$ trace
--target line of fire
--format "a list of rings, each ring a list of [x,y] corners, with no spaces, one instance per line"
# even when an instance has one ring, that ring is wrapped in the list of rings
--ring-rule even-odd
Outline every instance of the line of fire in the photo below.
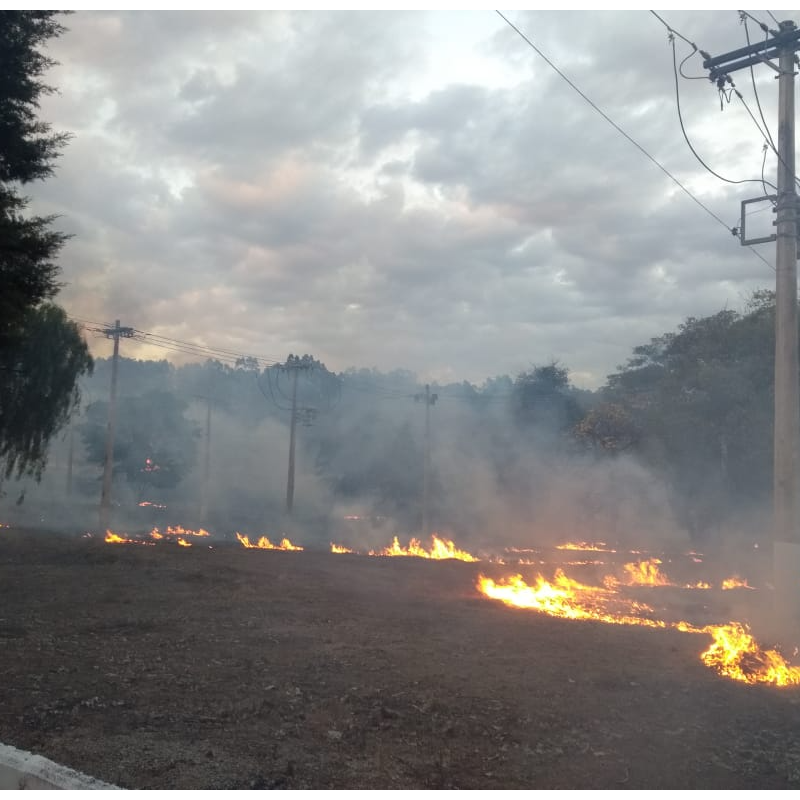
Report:
[[[552,553],[563,555],[560,560],[544,550],[509,548],[502,554],[473,554],[457,547],[455,542],[432,533],[429,544],[413,537],[404,547],[396,535],[386,547],[362,553],[344,545],[330,542],[331,554],[376,557],[404,557],[434,560],[454,560],[480,565],[496,571],[498,567],[513,567],[514,571],[493,579],[480,570],[474,578],[473,588],[484,598],[502,603],[513,609],[524,609],[567,619],[676,630],[711,641],[698,654],[703,663],[723,677],[749,684],[769,684],[781,687],[800,685],[800,666],[792,666],[778,650],[762,647],[754,637],[748,624],[737,621],[702,623],[670,618],[668,609],[659,598],[658,590],[667,588],[691,593],[706,592],[757,591],[746,579],[736,575],[724,577],[715,584],[703,579],[688,583],[676,583],[667,576],[663,559],[637,550],[619,552],[602,542],[566,542],[556,546]],[[110,544],[152,545],[173,542],[179,546],[190,547],[211,537],[207,530],[189,530],[179,527],[154,528],[146,535],[137,538],[107,530],[104,541]],[[249,536],[236,533],[236,540],[244,549],[302,552],[305,548],[285,538],[274,544],[266,535],[251,543]],[[605,574],[596,582],[586,583],[567,575],[568,568],[613,567],[616,562],[620,569]],[[685,569],[686,564],[703,564],[702,554],[690,551],[668,560]],[[550,578],[537,571],[527,580],[521,570],[532,566],[552,568]],[[607,555],[608,561],[592,558],[599,553]]]

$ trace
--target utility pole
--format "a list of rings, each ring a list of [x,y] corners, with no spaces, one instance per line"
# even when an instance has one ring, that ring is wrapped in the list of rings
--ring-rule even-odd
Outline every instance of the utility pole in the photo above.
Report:
[[[800,621],[800,481],[798,454],[800,450],[800,403],[798,349],[797,263],[798,205],[795,184],[795,53],[800,47],[800,33],[792,20],[780,22],[778,31],[767,31],[774,35],[759,43],[704,61],[704,67],[710,68],[710,78],[718,84],[731,81],[727,73],[763,62],[777,71],[779,80],[777,195],[770,197],[776,203],[776,235],[749,240],[746,235],[746,205],[764,198],[751,199],[742,203],[740,238],[742,245],[776,241],[776,270],[773,499],[773,567],[776,609],[785,620]],[[768,60],[775,57],[779,59],[777,68]]]
[[[798,383],[797,227],[797,197],[795,189],[795,157],[794,54],[797,42],[781,42],[779,59],[778,188],[776,211],[776,311],[774,469],[774,518],[775,532],[774,555],[775,589],[786,601],[784,612],[794,618],[800,611],[800,523],[798,499],[798,451],[800,447],[800,395]],[[794,22],[781,22],[781,31],[788,34],[794,30]]]
[[[106,441],[103,479],[99,519],[101,531],[105,531],[109,527],[110,513],[110,505],[113,465],[113,448],[116,423],[116,405],[119,347],[120,338],[131,338],[135,332],[132,327],[122,327],[118,318],[113,328],[106,328],[102,331],[107,338],[113,338],[114,342],[107,432]]]
[[[293,508],[295,476],[296,427],[298,418],[297,397],[298,376],[300,371],[310,369],[310,365],[303,362],[299,357],[290,356],[281,368],[292,374],[291,415],[290,428],[290,441],[286,499],[286,516],[291,516]]]
[[[72,495],[73,477],[74,442],[74,421],[70,419],[68,452],[67,478],[66,483],[66,493],[68,497]]]
[[[200,513],[201,521],[204,525],[207,521],[209,501],[210,485],[211,431],[212,401],[212,397],[206,397],[207,404],[205,445],[203,479],[202,497]]]
[[[431,456],[430,415],[431,406],[435,404],[438,398],[438,394],[431,394],[430,389],[430,385],[426,383],[425,390],[425,394],[418,393],[414,397],[416,402],[425,402],[425,436],[423,470],[422,535],[427,537],[430,532],[428,529],[429,511],[429,489]]]

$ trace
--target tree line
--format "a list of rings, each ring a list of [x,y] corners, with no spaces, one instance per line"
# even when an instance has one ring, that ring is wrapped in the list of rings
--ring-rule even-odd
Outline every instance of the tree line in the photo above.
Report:
[[[597,391],[582,391],[570,384],[568,367],[557,362],[535,365],[517,375],[493,377],[480,386],[467,382],[431,387],[438,398],[429,439],[414,401],[422,389],[412,372],[354,369],[336,375],[310,355],[288,357],[287,364],[304,367],[296,399],[300,438],[300,509],[367,507],[413,530],[420,518],[421,470],[426,449],[432,450],[431,511],[437,524],[478,530],[499,521],[524,525],[529,519],[556,520],[579,506],[587,527],[608,525],[609,507],[651,502],[652,484],[632,477],[645,474],[657,481],[676,523],[699,539],[710,536],[747,511],[768,506],[771,492],[774,346],[774,294],[759,290],[741,312],[726,309],[707,317],[686,319],[678,328],[633,348],[631,357]],[[58,253],[70,237],[55,229],[55,218],[31,214],[24,187],[53,175],[55,161],[70,137],[37,118],[41,97],[55,90],[42,80],[53,61],[40,52],[47,41],[65,31],[55,11],[1,11],[0,16],[0,436],[0,498],[22,504],[32,481],[52,490],[52,497],[95,502],[104,458],[109,360],[93,361],[80,330],[56,303],[59,287]],[[219,524],[256,527],[279,516],[285,469],[287,409],[291,399],[285,370],[246,359],[232,365],[214,361],[184,366],[122,359],[114,468],[119,508],[216,509]],[[561,495],[564,482],[586,482],[596,466],[625,486]]]

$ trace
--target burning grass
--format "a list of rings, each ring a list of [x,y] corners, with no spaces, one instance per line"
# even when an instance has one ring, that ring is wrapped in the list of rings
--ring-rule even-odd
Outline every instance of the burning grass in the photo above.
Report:
[[[660,618],[652,606],[627,596],[626,590],[671,587],[681,589],[712,589],[711,583],[701,581],[691,584],[674,584],[662,570],[663,564],[660,558],[653,557],[622,564],[622,576],[606,575],[598,586],[576,581],[558,567],[551,581],[538,574],[530,585],[518,573],[496,580],[481,574],[477,580],[477,588],[482,596],[516,608],[535,610],[553,616],[574,620],[589,620],[608,624],[641,626],[711,636],[712,644],[699,655],[704,664],[721,675],[747,684],[800,685],[800,667],[788,664],[779,651],[760,647],[746,624],[731,621],[724,624],[696,625],[685,620],[669,621]],[[387,548],[369,551],[369,556],[390,557],[413,557],[437,560],[452,559],[477,563],[479,558],[457,547],[454,542],[433,534],[428,548],[414,537],[405,548],[396,536]],[[192,547],[190,539],[208,537],[210,532],[200,529],[196,531],[177,526],[161,531],[154,527],[145,538],[132,538],[108,530],[105,537],[106,543],[152,545],[159,541],[171,541],[182,547]],[[254,543],[246,536],[236,532],[238,542],[247,549],[298,551],[305,549],[285,538],[275,545],[264,535]],[[558,550],[615,553],[606,543],[582,543],[559,544]],[[721,581],[720,590],[754,589],[737,574]],[[607,562],[595,558],[566,563],[578,566],[600,566]],[[356,553],[352,549],[331,542],[331,553]],[[505,552],[532,553],[530,549],[507,548]],[[527,563],[546,564],[542,561],[518,560],[518,566]],[[695,564],[699,554],[688,553]],[[489,559],[496,564],[504,564],[501,559]]]

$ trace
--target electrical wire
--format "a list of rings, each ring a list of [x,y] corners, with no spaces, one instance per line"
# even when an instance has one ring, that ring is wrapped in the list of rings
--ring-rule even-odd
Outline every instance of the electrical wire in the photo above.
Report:
[[[737,180],[726,178],[707,165],[694,148],[688,136],[684,123],[681,108],[677,62],[677,56],[674,38],[671,39],[677,111],[680,125],[684,138],[690,150],[697,160],[708,172],[724,182],[736,185],[748,183],[752,182],[757,183],[761,183],[761,179],[741,179]]]
[[[742,103],[767,144],[784,167],[788,169],[788,166],[786,162],[775,147],[771,145],[770,141],[761,129],[752,112],[744,98],[738,90],[734,87],[735,94]],[[800,188],[800,182],[795,171],[792,175],[793,182]],[[770,185],[777,192],[777,187],[767,181],[767,185]]]
[[[765,198],[768,195],[765,178],[765,170],[766,158],[769,148],[767,142],[763,146],[763,155],[761,171],[762,184]]]
[[[767,25],[762,22],[756,18],[748,12],[743,10],[738,12],[742,20],[750,19],[757,25],[767,34],[771,33],[777,33],[777,31],[770,31]]]
[[[716,214],[712,211],[701,201],[654,157],[641,145],[637,142],[618,125],[603,111],[544,54],[526,35],[498,10],[495,10],[497,14],[577,93],[599,114],[667,176],[690,198],[729,233],[733,233],[732,229]],[[774,271],[774,267],[757,251],[750,247],[749,249],[765,264]]]
[[[669,32],[679,37],[680,38],[692,47],[694,52],[700,51],[697,45],[672,27],[660,16],[656,12],[651,10],[650,13],[658,19],[666,28]]]
[[[760,117],[770,145],[775,151],[775,144],[762,110],[756,84],[754,72],[752,63],[749,68],[755,98],[759,112]],[[742,20],[744,26],[748,48],[751,44],[747,22],[747,17],[743,15]],[[747,12],[739,12],[744,15]]]

